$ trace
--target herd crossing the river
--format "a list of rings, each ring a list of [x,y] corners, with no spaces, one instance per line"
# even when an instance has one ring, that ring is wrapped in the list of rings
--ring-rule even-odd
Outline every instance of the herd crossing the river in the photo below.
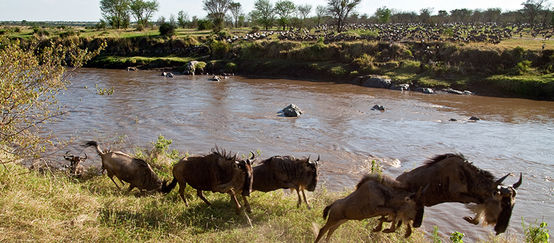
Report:
[[[516,190],[522,183],[522,173],[517,182],[512,185],[501,184],[510,174],[497,179],[489,172],[478,168],[460,154],[442,154],[432,158],[419,167],[393,178],[385,174],[372,174],[364,176],[351,194],[328,205],[323,211],[323,217],[328,220],[318,233],[315,242],[319,241],[327,233],[327,241],[340,225],[349,220],[360,220],[379,216],[379,224],[373,231],[381,231],[383,222],[391,222],[390,228],[382,231],[391,234],[404,223],[407,229],[404,237],[409,237],[412,231],[410,227],[420,227],[423,221],[424,207],[430,207],[441,203],[454,202],[462,203],[476,214],[472,217],[464,217],[464,220],[472,224],[494,225],[495,234],[504,233],[507,229],[515,202]],[[209,191],[229,194],[238,215],[244,206],[245,212],[252,213],[247,198],[252,191],[270,192],[282,188],[296,190],[298,197],[297,207],[301,206],[303,200],[309,210],[310,208],[304,190],[312,191],[316,189],[319,174],[318,170],[320,159],[298,158],[291,156],[274,156],[261,161],[254,166],[256,160],[255,153],[251,152],[249,158],[242,158],[216,146],[208,155],[186,156],[173,166],[173,179],[170,183],[160,180],[147,162],[118,151],[102,150],[96,141],[88,141],[82,146],[93,147],[101,158],[101,168],[120,190],[120,185],[113,179],[114,175],[121,183],[128,182],[130,191],[135,187],[142,191],[168,193],[179,184],[179,195],[188,207],[184,194],[187,184],[197,190],[197,194],[208,206],[212,204],[203,196],[202,191]],[[67,153],[63,157],[71,163],[70,168],[71,175],[79,175],[83,169],[79,163],[85,161],[89,156],[79,157]],[[242,207],[237,199],[237,193],[244,199]]]

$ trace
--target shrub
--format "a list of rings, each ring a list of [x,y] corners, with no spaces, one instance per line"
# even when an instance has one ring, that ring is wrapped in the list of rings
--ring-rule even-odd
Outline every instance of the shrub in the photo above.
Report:
[[[236,72],[237,66],[238,65],[232,62],[228,62],[225,66],[225,72],[232,73]]]
[[[463,240],[464,234],[460,232],[456,231],[452,233],[451,232],[450,240],[454,243],[463,243]]]
[[[536,221],[535,220],[535,224],[530,224],[526,227],[522,217],[522,226],[524,230],[525,234],[525,242],[536,243],[548,243],[549,241],[549,231],[547,228],[547,223],[545,222],[541,222],[538,226]]]
[[[209,44],[210,49],[210,53],[213,59],[214,58],[224,58],[230,50],[230,45],[227,43],[223,41],[219,41],[215,40]]]
[[[175,26],[169,23],[164,23],[159,26],[160,35],[165,36],[171,36],[175,35]]]
[[[515,67],[514,68],[512,73],[516,75],[521,75],[526,73],[529,72],[531,65],[531,61],[527,60],[523,60],[523,61],[517,63]]]
[[[213,23],[211,21],[207,20],[198,20],[198,30],[205,30],[212,29],[213,27]]]
[[[360,57],[353,60],[355,61],[353,62],[361,71],[366,72],[370,72],[375,70],[376,68],[374,64],[374,57],[371,56],[366,54],[364,54]]]

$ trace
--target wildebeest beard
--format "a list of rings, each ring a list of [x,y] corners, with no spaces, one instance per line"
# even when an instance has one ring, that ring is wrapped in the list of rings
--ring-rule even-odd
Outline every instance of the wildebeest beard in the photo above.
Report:
[[[502,210],[499,215],[495,226],[494,229],[497,235],[503,233],[504,233],[508,226],[510,218],[512,213],[513,207],[512,201],[510,197],[503,197],[501,203]]]
[[[252,182],[251,184],[252,178],[252,177],[246,170],[245,175],[245,179],[243,187],[242,194],[244,196],[249,196],[250,194],[251,188]]]

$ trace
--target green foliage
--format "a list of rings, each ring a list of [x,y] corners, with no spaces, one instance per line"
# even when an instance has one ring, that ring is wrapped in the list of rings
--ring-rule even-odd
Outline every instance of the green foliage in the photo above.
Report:
[[[374,65],[374,58],[371,56],[367,54],[363,54],[361,57],[354,59],[353,63],[357,66],[360,70],[361,71],[365,73],[373,72],[377,68]]]
[[[536,220],[534,224],[529,224],[527,227],[525,224],[522,216],[522,228],[524,229],[525,235],[525,242],[530,243],[548,243],[549,241],[549,231],[547,228],[547,223],[545,222],[541,222],[541,223],[537,225],[537,221]]]
[[[212,58],[224,58],[230,50],[230,44],[224,41],[223,41],[214,40],[209,43],[210,53]]]
[[[228,62],[227,64],[226,62],[225,68],[225,72],[232,73],[236,72],[237,70],[237,64],[233,62]]]
[[[205,30],[212,29],[214,25],[212,21],[208,20],[201,19],[197,21],[198,26],[197,30]]]
[[[391,18],[392,11],[386,7],[381,7],[376,10],[375,15],[379,21],[379,23],[388,23],[390,20],[390,16]]]
[[[463,240],[464,234],[460,232],[456,231],[452,233],[451,232],[450,240],[454,243],[461,243],[465,242]]]
[[[17,43],[0,45],[0,106],[2,111],[0,115],[0,154],[7,154],[15,157],[20,156],[36,157],[47,145],[52,143],[52,137],[48,136],[44,124],[63,114],[62,108],[58,105],[56,96],[64,89],[69,82],[67,78],[72,69],[66,69],[67,66],[79,67],[103,49],[104,44],[96,51],[81,50],[75,42],[68,40],[64,45],[51,43],[39,48],[36,43],[24,48]],[[4,163],[9,161],[0,161]]]
[[[169,23],[164,23],[159,26],[160,35],[169,37],[175,35],[175,26]]]
[[[96,90],[98,95],[112,95],[114,93],[114,89],[113,87],[111,88],[100,88],[97,83],[96,86]]]
[[[438,230],[439,229],[437,225],[433,226],[432,238],[432,242],[435,243],[442,243],[442,241],[439,235]]]
[[[532,62],[528,60],[524,60],[522,61],[517,63],[513,70],[512,74],[517,75],[521,75],[529,72]]]
[[[200,62],[196,63],[195,68],[196,70],[200,70],[200,72],[203,72],[205,68],[207,65],[207,63],[202,61],[198,61]]]
[[[381,165],[379,161],[373,160],[371,162],[371,166],[370,173],[373,174],[377,174],[381,175],[383,171],[383,167]]]
[[[131,1],[129,0],[100,0],[100,8],[102,15],[110,25],[114,28],[125,28],[129,25],[130,21],[129,10],[131,9],[129,8]]]

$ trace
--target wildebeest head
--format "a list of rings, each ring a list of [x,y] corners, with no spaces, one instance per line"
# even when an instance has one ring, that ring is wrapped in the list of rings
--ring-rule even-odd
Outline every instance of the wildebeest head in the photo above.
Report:
[[[253,177],[253,172],[252,165],[255,159],[255,153],[251,152],[251,157],[248,158],[244,160],[238,161],[236,162],[238,167],[244,175],[244,183],[242,191],[242,195],[245,196],[249,196],[252,191]]]
[[[70,168],[73,170],[75,170],[75,169],[80,163],[85,161],[88,157],[85,152],[85,157],[83,157],[75,156],[69,153],[69,151],[67,151],[64,156],[64,160],[65,159],[69,161],[70,161]],[[75,171],[71,171],[73,172]]]
[[[493,188],[494,192],[492,196],[495,200],[500,200],[501,203],[495,204],[501,207],[500,212],[495,220],[496,224],[494,228],[497,235],[504,232],[507,229],[512,212],[513,208],[515,204],[516,190],[522,183],[522,173],[520,173],[519,180],[511,186],[505,186],[501,184],[502,182],[508,175],[505,176],[496,181]],[[484,210],[490,211],[499,210],[492,208],[487,208]],[[488,217],[486,221],[489,221]]]
[[[304,171],[306,180],[308,183],[306,189],[309,191],[314,191],[317,185],[318,177],[318,169],[320,158],[319,154],[317,160],[313,161],[310,161],[310,156],[306,159],[306,163],[304,165]]]

